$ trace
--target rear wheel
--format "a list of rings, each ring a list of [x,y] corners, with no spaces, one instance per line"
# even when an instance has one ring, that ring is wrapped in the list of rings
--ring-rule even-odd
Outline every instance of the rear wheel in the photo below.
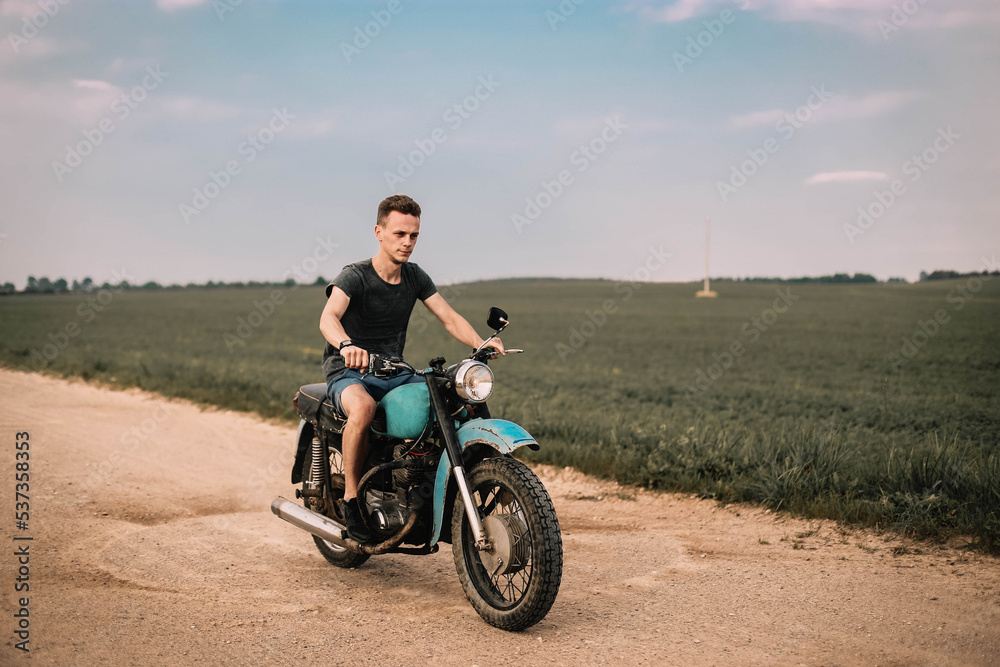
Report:
[[[499,628],[514,631],[521,630],[541,621],[555,601],[561,579],[563,553],[558,521],[549,495],[534,473],[522,463],[510,457],[497,457],[484,460],[473,468],[467,482],[493,548],[489,551],[478,551],[461,499],[456,497],[452,519],[453,555],[461,583],[471,604],[486,622]]]
[[[330,473],[332,484],[328,500],[316,499],[316,506],[309,505],[311,499],[307,499],[306,506],[329,517],[342,525],[346,524],[341,503],[344,493],[343,461],[341,452],[334,447],[330,447]],[[369,559],[369,554],[360,554],[313,535],[313,539],[319,551],[327,561],[336,566],[344,568],[351,568],[358,567]],[[311,449],[306,454],[303,464],[303,480],[312,479]]]

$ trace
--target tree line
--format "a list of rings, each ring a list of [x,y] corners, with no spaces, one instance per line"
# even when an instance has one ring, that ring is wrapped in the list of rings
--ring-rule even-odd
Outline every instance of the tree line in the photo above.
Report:
[[[7,282],[0,286],[0,295],[19,294],[51,294],[75,292],[89,292],[98,289],[133,290],[172,290],[195,289],[291,287],[297,283],[292,277],[282,281],[252,281],[242,282],[208,281],[204,283],[171,284],[163,285],[155,281],[133,285],[126,280],[114,285],[107,282],[98,285],[89,277],[79,280],[75,279],[70,283],[64,277],[53,280],[47,277],[28,276],[25,288],[19,292],[13,283]],[[831,275],[812,277],[806,276],[789,278],[767,277],[721,277],[711,278],[711,282],[759,282],[856,284],[875,283],[881,282],[871,274],[861,273],[838,273]],[[936,270],[932,272],[920,271],[920,282],[979,276],[1000,275],[1000,271],[982,271],[960,272],[952,270]],[[324,286],[330,281],[320,275],[311,285]],[[901,277],[890,277],[886,283],[907,283],[906,279]],[[528,278],[510,278],[504,280],[525,280]]]
[[[53,280],[47,277],[37,278],[33,276],[28,276],[25,288],[19,292],[13,283],[7,282],[0,286],[0,294],[53,294],[75,292],[89,292],[102,289],[109,290],[174,290],[197,289],[235,288],[292,287],[297,283],[292,277],[282,281],[254,281],[240,282],[208,281],[204,283],[171,284],[163,285],[155,281],[149,281],[143,284],[132,284],[125,280],[113,285],[107,282],[99,284],[89,277],[79,280],[75,279],[70,283],[64,277]],[[326,285],[330,281],[320,276],[311,285]]]
[[[852,275],[844,273],[814,277],[809,276],[788,278],[764,277],[739,277],[733,278],[727,277],[711,278],[711,282],[773,282],[796,283],[876,283],[880,282],[893,283],[907,283],[907,279],[900,277],[891,277],[884,281],[880,281],[871,274],[861,273],[856,273]],[[920,282],[992,275],[1000,275],[1000,271],[982,271],[960,272],[952,270],[936,270],[930,273],[921,270],[919,280]]]

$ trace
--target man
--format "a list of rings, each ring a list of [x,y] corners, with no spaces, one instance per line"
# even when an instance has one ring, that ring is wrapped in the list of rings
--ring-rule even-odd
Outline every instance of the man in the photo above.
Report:
[[[342,449],[345,481],[344,512],[348,533],[359,542],[369,542],[373,537],[361,518],[356,495],[367,451],[368,431],[374,416],[377,402],[396,386],[423,379],[409,374],[386,378],[363,374],[369,363],[369,353],[402,357],[409,317],[418,298],[456,340],[474,348],[485,342],[467,321],[452,308],[438,292],[432,280],[418,265],[408,262],[419,235],[421,208],[415,201],[406,195],[396,194],[379,203],[374,233],[379,245],[378,253],[371,259],[348,265],[327,287],[328,301],[321,316],[320,329],[327,341],[324,353],[323,369],[328,383],[328,395],[348,420],[342,435]],[[489,343],[501,353],[505,353],[502,342],[497,337]]]

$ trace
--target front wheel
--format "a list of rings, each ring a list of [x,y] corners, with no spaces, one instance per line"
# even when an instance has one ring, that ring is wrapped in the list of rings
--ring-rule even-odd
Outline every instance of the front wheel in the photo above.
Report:
[[[492,547],[490,551],[477,551],[461,498],[455,498],[452,526],[453,555],[460,580],[470,603],[486,622],[503,630],[518,631],[535,624],[547,614],[555,600],[561,580],[563,553],[558,521],[549,495],[536,475],[521,462],[509,457],[496,457],[484,460],[472,469],[468,484]]]

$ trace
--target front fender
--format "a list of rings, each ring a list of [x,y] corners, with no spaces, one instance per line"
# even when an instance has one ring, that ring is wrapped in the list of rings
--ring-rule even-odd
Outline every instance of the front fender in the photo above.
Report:
[[[500,419],[472,419],[462,424],[457,431],[458,437],[463,450],[472,444],[487,444],[502,453],[509,453],[522,446],[527,446],[537,450],[539,446],[534,438],[522,427],[515,423]]]
[[[486,445],[494,449],[502,455],[508,454],[523,446],[536,450],[540,447],[535,439],[522,427],[510,421],[499,419],[472,419],[458,426],[457,433],[463,451],[473,445]],[[443,525],[445,500],[451,471],[450,461],[446,453],[440,460],[436,473],[434,492],[434,514],[430,544],[438,543]]]

